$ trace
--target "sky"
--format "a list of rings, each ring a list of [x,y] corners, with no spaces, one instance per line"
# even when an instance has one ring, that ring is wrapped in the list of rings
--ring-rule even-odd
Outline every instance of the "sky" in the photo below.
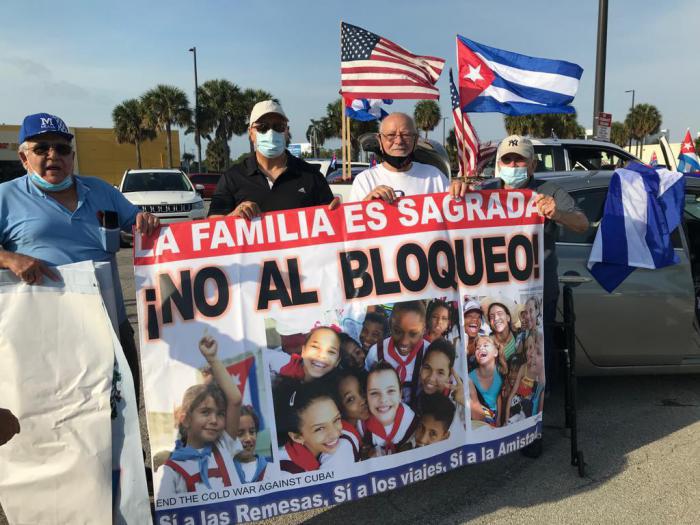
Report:
[[[289,117],[293,141],[304,141],[310,119],[323,117],[326,105],[338,97],[340,77],[340,21],[348,22],[378,34],[416,53],[446,58],[446,68],[438,82],[442,115],[451,116],[447,69],[455,65],[455,34],[460,34],[477,42],[527,55],[565,60],[579,64],[585,70],[574,103],[580,124],[591,129],[594,96],[598,0],[461,1],[375,0],[271,0],[261,2],[231,0],[94,2],[78,0],[64,2],[33,0],[30,10],[26,1],[5,0],[1,6],[3,29],[0,33],[0,124],[19,124],[26,114],[44,111],[58,115],[73,127],[111,127],[112,108],[127,99],[137,97],[158,84],[171,84],[185,90],[194,106],[193,55],[187,50],[196,45],[199,83],[212,79],[228,79],[242,88],[266,89],[279,99]],[[693,38],[698,30],[700,3],[695,0],[656,2],[610,0],[609,5],[605,101],[604,110],[623,121],[632,101],[626,90],[635,89],[635,103],[653,103],[660,111],[672,142],[679,142],[688,127],[694,135],[700,127],[700,106],[697,95],[700,76]],[[469,114],[483,142],[504,137],[503,115],[493,113]],[[248,150],[247,139],[235,138],[231,141],[232,158]],[[182,151],[195,152],[193,135],[180,133]],[[390,110],[412,113],[415,101],[397,101]],[[429,136],[442,142],[441,124]]]

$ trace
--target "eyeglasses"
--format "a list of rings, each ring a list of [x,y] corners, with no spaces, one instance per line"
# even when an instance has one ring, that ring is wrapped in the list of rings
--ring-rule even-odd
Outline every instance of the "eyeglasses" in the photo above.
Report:
[[[402,139],[400,140],[407,142],[412,140],[416,138],[418,134],[412,133],[387,133],[389,134],[382,133],[378,134],[387,141],[394,142],[398,139]]]
[[[263,122],[261,123],[257,123],[252,126],[256,130],[261,133],[267,133],[271,129],[277,132],[281,133],[285,132],[287,128],[287,124],[283,122],[276,122],[271,124]]]
[[[51,148],[59,155],[64,156],[70,155],[73,151],[73,147],[69,144],[61,143],[51,143],[41,142],[29,148],[33,153],[39,156],[46,156]]]

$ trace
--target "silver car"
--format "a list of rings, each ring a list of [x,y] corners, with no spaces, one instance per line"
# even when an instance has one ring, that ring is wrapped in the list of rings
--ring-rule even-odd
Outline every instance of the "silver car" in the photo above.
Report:
[[[607,293],[592,277],[587,268],[587,262],[602,214],[612,172],[587,171],[538,175],[538,179],[550,179],[569,192],[592,225],[586,233],[576,233],[560,228],[557,250],[560,280],[574,281],[574,298],[576,318],[577,354],[578,375],[585,375],[667,373],[700,373],[700,340],[698,320],[698,301],[700,286],[700,178],[686,177],[685,211],[682,225],[672,236],[675,249],[680,259],[680,264],[656,270],[637,269],[612,293]]]

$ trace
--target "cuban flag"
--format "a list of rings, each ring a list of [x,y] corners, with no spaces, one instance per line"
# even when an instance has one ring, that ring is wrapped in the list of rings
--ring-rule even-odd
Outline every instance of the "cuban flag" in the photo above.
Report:
[[[688,128],[679,154],[678,171],[682,173],[694,172],[695,171],[700,171],[700,164],[690,132]]]
[[[383,103],[387,105],[394,103],[392,99],[353,99],[351,100],[345,99],[346,106],[345,113],[350,118],[360,121],[364,121],[381,120],[389,114],[381,107]]]
[[[564,61],[531,57],[483,45],[458,35],[457,40],[458,82],[459,94],[463,112],[498,112],[513,116],[543,113],[572,113],[576,110],[570,104],[573,100],[578,88],[583,69],[578,65]]]
[[[649,164],[650,166],[655,168],[658,164],[658,160],[657,156],[656,151],[653,151],[652,154]]]
[[[685,182],[683,174],[665,169],[655,169],[640,163],[630,163],[627,167],[615,170],[609,186],[602,219],[588,261],[588,268],[593,276],[606,291],[612,292],[637,268],[655,269],[679,263],[679,259],[674,251],[671,240],[671,234],[679,225],[683,214]]]
[[[260,430],[264,429],[263,413],[260,406],[259,393],[257,381],[255,360],[254,356],[250,356],[226,367],[227,371],[231,377],[233,382],[239,389],[242,395],[242,403],[245,405],[251,405],[255,410],[260,421]]]

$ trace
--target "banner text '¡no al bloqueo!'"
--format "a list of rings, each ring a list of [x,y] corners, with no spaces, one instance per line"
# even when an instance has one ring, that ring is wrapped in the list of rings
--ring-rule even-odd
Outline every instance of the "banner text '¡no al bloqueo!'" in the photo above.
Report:
[[[318,212],[328,213],[324,208],[298,211],[315,217],[312,224],[321,224],[326,232],[322,244],[344,241],[353,234],[348,232],[349,226],[362,231],[358,211],[364,211],[366,224],[374,220],[374,228],[382,224],[384,235],[401,235],[403,228],[399,221],[403,218],[410,222],[414,232],[418,223],[426,226],[428,231],[442,232],[443,236],[427,244],[408,240],[393,248],[391,254],[384,253],[381,247],[338,250],[339,278],[345,301],[375,296],[382,297],[421,292],[429,286],[444,290],[514,281],[523,282],[540,277],[539,235],[514,232],[510,234],[478,235],[475,222],[502,225],[514,219],[537,215],[534,204],[519,193],[511,194],[521,198],[515,199],[502,192],[492,192],[488,200],[476,203],[474,199],[461,203],[447,196],[440,204],[430,196],[407,200],[414,205],[388,207],[385,203],[372,202],[364,206],[357,202],[355,213],[345,212],[342,216],[344,224],[338,224],[339,216],[318,220]],[[181,320],[191,320],[197,316],[213,318],[223,315],[229,307],[230,285],[226,272],[221,267],[212,265],[196,270],[183,270],[174,276],[168,273],[159,273],[155,287],[144,289],[149,339],[159,339],[161,326],[173,323],[175,310]],[[283,256],[266,260],[260,265],[257,310],[267,310],[274,301],[284,308],[320,303],[319,290],[303,290],[304,273],[315,270],[303,266],[300,257]],[[192,242],[182,256],[197,258],[195,247],[203,250],[203,238],[212,238],[201,225],[211,227],[214,222],[188,224],[197,234],[173,236],[170,246],[183,244],[185,240]],[[289,248],[284,241],[277,241],[277,248]],[[449,224],[454,227],[439,229],[436,223]],[[473,229],[473,235],[465,235],[464,228]],[[449,198],[453,204],[449,210],[445,204]],[[335,239],[335,230],[345,230]],[[225,250],[219,256],[236,253]],[[464,213],[455,211],[455,202]],[[213,287],[216,293],[205,293]],[[447,234],[446,230],[462,230]],[[471,210],[472,222],[467,218]]]

